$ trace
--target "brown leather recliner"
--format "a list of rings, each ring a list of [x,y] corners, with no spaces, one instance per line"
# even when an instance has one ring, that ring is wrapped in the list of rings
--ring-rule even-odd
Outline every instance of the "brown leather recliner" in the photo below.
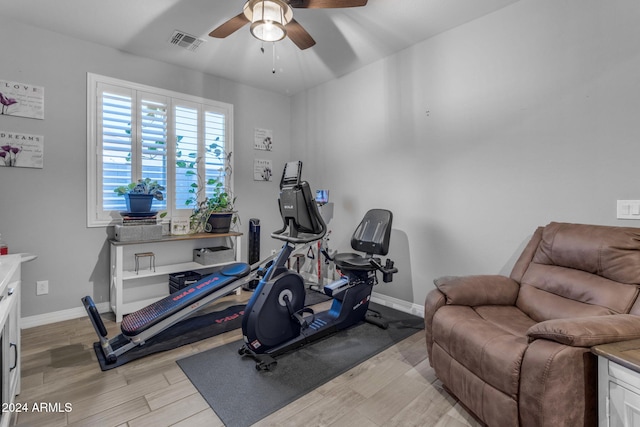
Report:
[[[456,396],[467,409],[489,426],[597,426],[597,362],[589,347],[596,345],[640,338],[640,302],[638,297],[640,281],[640,229],[632,228],[559,223],[551,223],[537,229],[513,268],[510,277],[491,275],[440,278],[435,281],[436,288],[429,293],[425,302],[426,343],[430,363],[446,389]]]

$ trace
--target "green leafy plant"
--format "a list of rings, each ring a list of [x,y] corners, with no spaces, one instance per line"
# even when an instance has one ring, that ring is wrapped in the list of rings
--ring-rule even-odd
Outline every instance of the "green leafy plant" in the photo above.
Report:
[[[212,194],[199,204],[198,208],[204,208],[210,212],[230,212],[234,211],[235,196],[232,195],[230,190],[224,184],[221,179],[217,178],[207,180],[206,186],[212,188]]]
[[[231,153],[226,154],[220,145],[213,143],[206,150],[210,152],[223,161],[224,167],[220,169],[221,175],[220,177],[205,179],[198,173],[198,183],[192,183],[189,191],[191,195],[186,201],[186,206],[195,206],[190,217],[190,228],[192,232],[196,232],[209,231],[210,225],[208,224],[209,218],[212,214],[221,213],[232,213],[232,224],[239,222],[239,218],[235,209],[235,204],[236,198],[227,184],[231,177],[232,172],[230,160],[231,160]],[[197,164],[201,161],[201,157],[195,160],[194,170],[197,170]]]
[[[114,189],[114,192],[119,195],[124,195],[128,193],[139,194],[146,194],[153,195],[155,199],[160,201],[164,200],[164,196],[162,192],[165,188],[164,186],[160,185],[157,181],[153,181],[149,178],[145,178],[131,183],[126,186],[120,186]]]

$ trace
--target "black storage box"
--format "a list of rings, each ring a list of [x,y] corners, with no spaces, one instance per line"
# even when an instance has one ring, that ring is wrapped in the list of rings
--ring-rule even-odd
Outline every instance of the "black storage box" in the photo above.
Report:
[[[169,276],[169,290],[171,294],[186,287],[198,281],[203,277],[200,273],[192,271],[186,271],[184,272],[171,273]]]

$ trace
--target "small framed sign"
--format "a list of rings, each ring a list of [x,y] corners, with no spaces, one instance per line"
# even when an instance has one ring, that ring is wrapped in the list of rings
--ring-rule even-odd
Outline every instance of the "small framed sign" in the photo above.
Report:
[[[15,116],[44,120],[44,89],[43,87],[22,83],[0,80],[0,115]]]
[[[34,135],[12,132],[0,131],[0,167],[10,167],[43,168],[43,141],[44,137],[40,135]]]
[[[254,159],[254,181],[272,181],[272,161],[263,159]]]
[[[269,151],[273,151],[273,130],[257,128],[256,127],[254,135],[254,149],[258,150]]]

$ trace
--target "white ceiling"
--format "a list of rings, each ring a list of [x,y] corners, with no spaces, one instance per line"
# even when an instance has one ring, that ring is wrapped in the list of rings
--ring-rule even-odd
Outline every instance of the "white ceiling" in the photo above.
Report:
[[[248,24],[225,39],[210,38],[207,33],[242,11],[243,0],[0,0],[0,15],[18,21],[141,56],[179,65],[253,86],[286,94],[293,94],[343,75],[430,37],[485,15],[519,0],[370,0],[365,7],[342,9],[294,9],[294,17],[311,35],[318,44],[302,52],[288,38],[276,44],[275,74],[272,73],[273,55],[272,44],[265,44],[261,54],[261,43],[250,35]],[[168,43],[175,29],[206,40],[196,51],[192,52]]]

